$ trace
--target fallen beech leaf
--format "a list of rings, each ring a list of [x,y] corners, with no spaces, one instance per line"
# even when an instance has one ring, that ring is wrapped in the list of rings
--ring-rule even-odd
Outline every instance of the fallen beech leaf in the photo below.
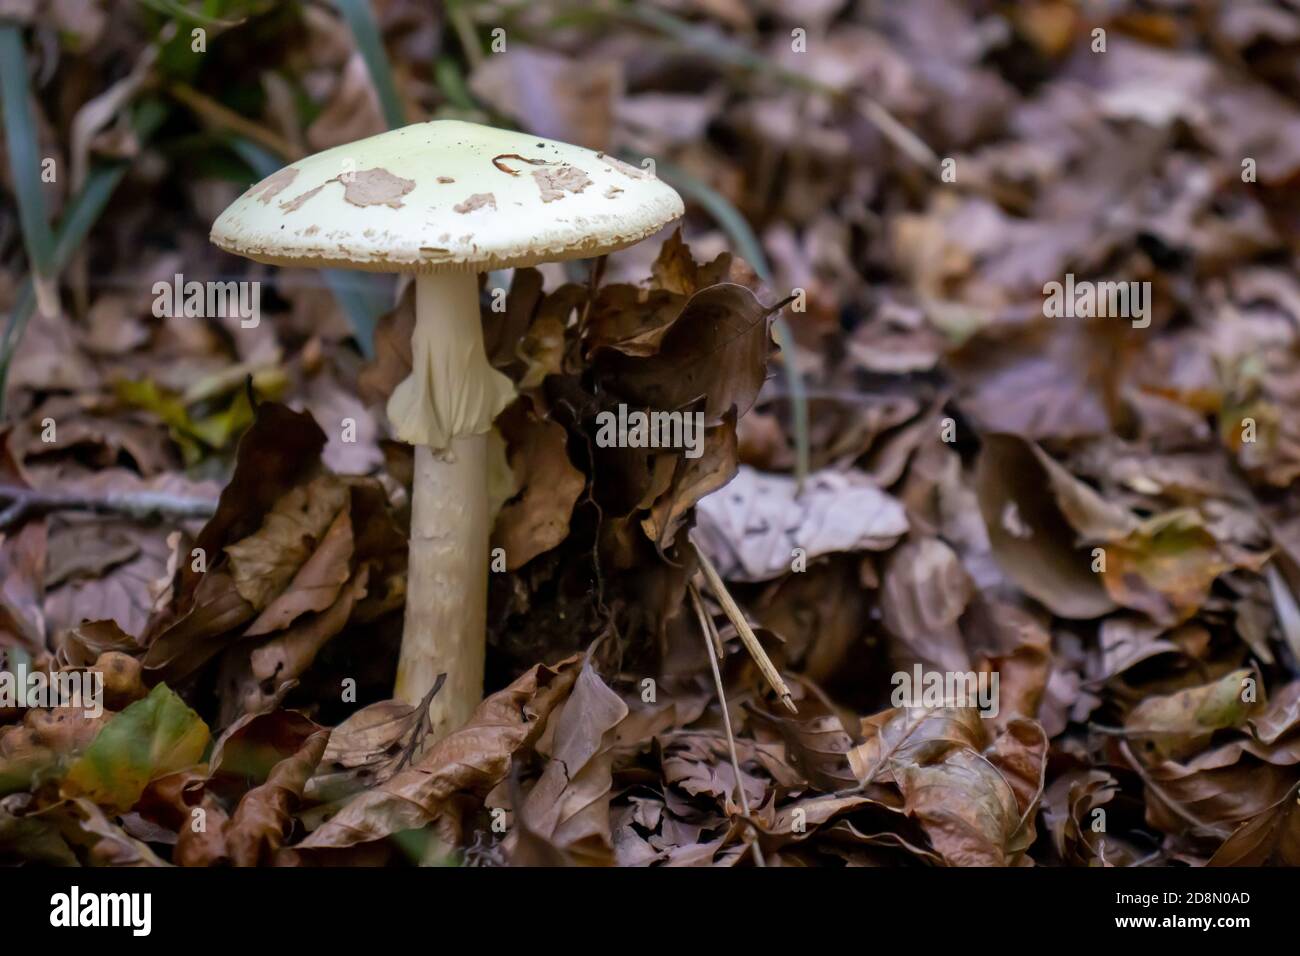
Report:
[[[1123,865],[1133,859],[1132,852],[1108,832],[1105,824],[1106,816],[1095,813],[1109,804],[1119,791],[1118,781],[1108,772],[1101,770],[1074,771],[1058,777],[1044,795],[1044,819],[1058,855],[1069,864],[1087,866],[1101,860],[1107,865]]]
[[[235,691],[223,699],[222,715],[224,724],[241,714],[262,712],[278,703],[290,684],[305,672],[325,644],[345,627],[356,605],[366,594],[369,572],[368,567],[362,567],[330,606],[319,612],[300,617],[288,628],[275,634],[271,639],[250,654],[243,648],[232,649],[229,656],[240,676],[231,679]]]
[[[1258,680],[1248,668],[1232,672],[1215,682],[1181,691],[1170,695],[1144,698],[1130,713],[1125,722],[1125,732],[1137,741],[1136,751],[1149,759],[1177,759],[1191,755],[1202,749],[1216,730],[1243,726],[1252,708],[1244,699],[1247,679]]]
[[[78,860],[60,833],[54,821],[46,817],[34,817],[15,814],[0,801],[0,863],[7,866],[18,864],[60,866],[78,866]]]
[[[132,807],[151,780],[196,763],[202,756],[209,740],[207,724],[164,684],[158,684],[146,698],[131,705],[111,719],[69,769],[62,783],[62,791],[71,796],[83,795],[101,805],[122,811]]]
[[[886,628],[903,643],[906,655],[940,671],[965,671],[970,664],[957,623],[974,593],[974,585],[954,551],[938,538],[929,537],[909,540],[892,552],[885,566],[881,591],[881,608]]]
[[[654,503],[648,516],[641,522],[643,530],[661,553],[669,547],[691,512],[699,503],[731,481],[737,470],[738,460],[734,417],[729,412],[721,424],[706,430],[701,439],[705,445],[699,458],[676,457],[670,484]]]
[[[249,791],[241,800],[225,826],[225,840],[230,858],[235,866],[256,866],[282,845],[292,826],[291,809],[301,797],[305,786],[321,759],[327,744],[330,732],[322,730],[313,734],[298,752],[276,764],[265,782]]]
[[[771,312],[746,287],[732,283],[720,283],[695,292],[661,340],[657,353],[642,359],[607,350],[596,357],[597,370],[610,392],[625,399],[631,405],[670,411],[688,408],[703,396],[705,425],[716,425],[733,409],[738,417],[750,410],[766,377],[767,360],[772,344],[769,328]]]
[[[1207,865],[1212,866],[1300,866],[1300,800],[1294,787],[1279,801],[1241,826],[1221,845]]]
[[[272,599],[259,616],[244,633],[245,637],[259,636],[287,627],[305,613],[323,611],[333,603],[351,575],[350,562],[353,555],[353,529],[349,511],[341,508],[317,542],[318,546],[297,570],[282,592]]]
[[[724,579],[740,581],[762,581],[783,575],[791,569],[795,548],[803,549],[808,560],[830,553],[889,549],[909,528],[902,504],[854,472],[823,471],[810,476],[799,495],[795,479],[781,475],[767,475],[743,465],[724,490],[701,499],[697,511],[697,541],[715,563]]]
[[[267,607],[273,597],[282,593],[324,539],[331,524],[348,502],[347,486],[332,476],[321,476],[304,485],[294,487],[278,501],[264,519],[261,528],[253,534],[225,547],[225,551],[230,557],[233,578],[241,596],[259,611]]]
[[[1016,865],[1034,841],[1033,816],[1042,787],[1047,738],[1032,721],[1018,721],[987,750],[987,730],[975,708],[894,708],[863,720],[865,742],[849,752],[850,763],[862,783],[894,783],[902,794],[906,812],[919,821],[933,845],[949,865]]]
[[[131,866],[160,867],[168,865],[146,843],[131,836],[121,827],[109,819],[102,809],[89,799],[78,797],[67,800],[56,815],[65,840],[72,845],[80,847],[86,855],[88,866]]]
[[[462,827],[458,801],[481,802],[488,792],[507,776],[513,754],[534,744],[555,707],[567,697],[579,673],[583,656],[570,657],[553,667],[538,664],[507,687],[483,700],[465,725],[428,748],[413,765],[375,788],[359,794],[298,845],[305,848],[346,847],[387,837],[396,833],[434,823],[441,835],[456,843]]]
[[[557,422],[540,420],[528,412],[526,401],[517,401],[496,420],[508,445],[511,467],[520,490],[499,512],[492,533],[491,546],[504,548],[507,570],[514,570],[561,543],[569,533],[569,521],[574,506],[586,485],[586,477],[571,464],[567,451],[568,431]]]
[[[1103,585],[1100,575],[1092,573],[1090,552],[1075,546],[1076,535],[1051,492],[1051,485],[1030,445],[1013,435],[986,435],[977,465],[975,481],[980,510],[994,554],[1002,568],[1022,589],[1062,617],[1085,619],[1098,617],[1114,609],[1116,604]]]
[[[519,810],[531,831],[587,865],[614,863],[609,813],[612,756],[610,750],[615,738],[613,731],[629,712],[620,696],[609,689],[586,660],[571,693],[555,715],[546,767]]]
[[[799,720],[772,713],[755,716],[775,726],[785,742],[788,763],[814,786],[825,792],[831,793],[852,788],[858,780],[851,767],[847,755],[854,743],[837,715],[829,714],[806,720]]]
[[[267,514],[282,497],[319,468],[320,455],[326,444],[326,436],[308,413],[298,413],[279,403],[263,402],[258,408],[253,423],[239,440],[234,473],[219,498],[217,511],[198,535],[195,545],[206,557],[208,566],[213,567],[223,546],[251,535],[258,530]],[[203,572],[195,567],[191,560],[180,564],[177,600],[179,613],[184,613]],[[169,615],[162,615],[149,626],[152,633],[169,621]]]
[[[1146,789],[1146,819],[1150,825],[1163,832],[1180,835],[1193,831],[1226,839],[1234,827],[1262,813],[1282,799],[1294,787],[1296,779],[1295,765],[1300,761],[1300,754],[1295,747],[1264,751],[1237,740],[1202,752],[1183,763],[1169,759],[1146,768],[1152,785]]]
[[[225,826],[228,821],[228,815],[224,807],[212,795],[204,793],[199,801],[197,809],[203,809],[206,826],[200,831],[191,826],[182,826],[178,833],[176,845],[173,854],[173,860],[178,866],[193,867],[214,866],[223,863],[228,857],[224,836]]]
[[[60,664],[66,666],[86,666],[93,663],[105,652],[114,651],[130,653],[140,649],[133,637],[127,633],[113,620],[94,621],[86,621],[62,634],[57,649],[57,658]]]
[[[372,704],[357,711],[331,731],[328,744],[315,773],[303,792],[310,800],[333,801],[384,781],[392,775],[418,722],[418,709],[393,700]]]
[[[1107,590],[1117,603],[1145,613],[1164,625],[1172,625],[1190,618],[1206,600],[1213,581],[1231,565],[1224,559],[1213,536],[1207,531],[1194,511],[1180,510],[1160,515],[1145,522],[1128,537],[1106,548],[1106,567],[1101,576]]]

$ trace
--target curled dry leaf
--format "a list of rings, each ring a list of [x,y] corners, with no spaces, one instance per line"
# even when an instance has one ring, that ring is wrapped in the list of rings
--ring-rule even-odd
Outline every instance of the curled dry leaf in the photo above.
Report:
[[[357,795],[299,845],[306,848],[344,847],[385,838],[401,831],[432,824],[455,843],[462,825],[457,805],[458,795],[482,798],[506,777],[515,752],[533,745],[544,729],[553,710],[568,696],[581,670],[582,658],[575,655],[552,668],[538,664],[506,688],[484,699],[466,724],[429,748],[407,769],[399,772],[380,786]]]
[[[329,739],[329,731],[314,732],[299,752],[277,763],[264,783],[246,793],[225,826],[225,841],[231,861],[235,866],[256,866],[282,845],[292,828],[291,811],[301,797],[305,786],[321,759]]]
[[[327,747],[315,772],[303,791],[308,798],[323,802],[331,802],[350,795],[370,785],[383,782],[394,772],[417,725],[419,713],[417,708],[392,700],[372,704],[357,711],[331,731]]]
[[[1294,787],[1282,799],[1241,826],[1221,845],[1209,862],[1209,866],[1300,866],[1300,797]]]
[[[501,508],[493,529],[491,546],[504,548],[507,570],[515,570],[559,544],[568,535],[570,514],[586,485],[586,477],[572,465],[567,455],[567,430],[557,423],[538,419],[529,411],[525,401],[517,401],[498,418],[498,424],[506,441],[512,469],[520,486],[518,493]]]
[[[699,500],[696,538],[728,581],[767,581],[789,571],[797,547],[807,560],[835,552],[888,550],[908,529],[908,521],[901,503],[854,472],[822,471],[810,476],[801,494],[791,476],[764,474],[742,464],[726,489]]]
[[[1091,552],[1075,545],[1079,535],[1070,525],[1031,445],[1013,435],[985,435],[976,471],[976,493],[992,549],[1003,570],[1026,592],[1057,614],[1069,618],[1092,619],[1113,610],[1117,605],[1106,591],[1099,574],[1093,572]]]
[[[596,358],[597,372],[611,393],[620,396],[632,405],[667,410],[682,410],[704,397],[705,424],[717,425],[729,410],[741,416],[751,408],[767,375],[767,362],[772,343],[769,329],[770,309],[761,304],[748,288],[732,283],[719,283],[696,292],[662,337],[655,355],[640,358],[605,349]]]
[[[641,521],[642,528],[661,553],[671,544],[677,533],[700,502],[730,482],[736,473],[738,461],[734,415],[729,413],[720,424],[707,430],[700,437],[703,447],[700,456],[696,458],[669,456],[673,464],[668,486],[651,507],[648,516]]]
[[[548,759],[541,776],[533,786],[519,811],[531,832],[584,864],[612,864],[614,860],[609,808],[615,729],[629,713],[625,701],[606,686],[586,660],[568,699],[558,709],[546,734],[548,746],[537,748]]]
[[[1034,721],[1017,721],[990,744],[978,710],[972,708],[896,708],[863,720],[864,743],[850,751],[849,761],[862,783],[883,782],[895,784],[903,797],[906,813],[918,820],[936,850],[949,865],[1002,866],[1020,863],[1034,838],[1034,815],[1043,785],[1047,747],[1046,736]]]

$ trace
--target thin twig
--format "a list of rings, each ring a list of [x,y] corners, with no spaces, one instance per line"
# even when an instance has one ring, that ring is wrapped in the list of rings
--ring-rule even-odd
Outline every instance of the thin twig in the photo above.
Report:
[[[930,146],[915,133],[892,115],[889,111],[873,98],[863,95],[857,105],[862,116],[866,119],[890,142],[903,154],[912,160],[934,178],[939,178],[939,158]]]
[[[710,650],[721,651],[721,640],[711,618],[706,611],[697,588],[691,582],[688,587],[701,627],[719,701],[731,760],[735,774],[739,802],[746,818],[750,817],[751,813],[745,789],[718,661],[721,654],[710,653]],[[759,867],[767,866],[756,837],[750,844],[755,863]]]
[[[186,497],[151,491],[97,495],[38,491],[34,489],[4,486],[0,490],[0,502],[9,502],[0,514],[0,529],[5,529],[27,518],[55,511],[76,511],[107,515],[115,515],[142,521],[158,518],[192,519],[212,517],[216,510],[218,502],[212,499]]]
[[[725,651],[719,635],[704,607],[702,598],[694,581],[687,581],[687,587],[701,624],[701,626],[710,637],[712,642],[714,655],[719,662],[725,658]]]
[[[742,611],[731,596],[716,569],[705,553],[692,542],[698,561],[711,590],[726,615],[736,629],[741,640],[769,684],[790,712],[797,715],[798,711],[793,702],[791,693],[774,664],[763,649]]]
[[[413,758],[419,749],[430,728],[429,709],[434,699],[445,683],[447,675],[445,671],[438,675],[433,685],[420,703],[416,722],[411,732],[411,737],[395,769],[394,774],[401,771]]]

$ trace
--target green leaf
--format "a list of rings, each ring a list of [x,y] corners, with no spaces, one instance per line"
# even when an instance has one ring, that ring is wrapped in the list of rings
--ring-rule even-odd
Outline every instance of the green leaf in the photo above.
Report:
[[[201,760],[209,742],[209,728],[166,684],[158,684],[147,697],[132,704],[109,721],[82,755],[73,763],[63,781],[62,792],[67,796],[84,795],[103,807],[124,811],[132,807],[152,780],[194,765]]]
[[[237,389],[229,401],[210,414],[199,416],[192,414],[191,405],[183,396],[161,388],[152,379],[122,380],[115,383],[115,392],[119,400],[130,406],[146,410],[157,417],[169,427],[169,434],[180,448],[187,465],[197,464],[210,449],[219,451],[231,445],[239,434],[252,422],[254,415],[246,389]]]

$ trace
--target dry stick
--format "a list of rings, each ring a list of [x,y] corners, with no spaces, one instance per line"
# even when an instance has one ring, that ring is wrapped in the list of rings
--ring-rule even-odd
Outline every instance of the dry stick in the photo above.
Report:
[[[434,683],[416,709],[417,718],[411,732],[411,738],[403,752],[402,756],[393,773],[398,772],[412,760],[430,730],[429,723],[429,707],[446,681],[447,673],[438,673]]]
[[[211,499],[184,497],[158,492],[111,493],[98,496],[78,493],[41,492],[31,489],[8,486],[0,488],[0,502],[6,501],[10,504],[0,512],[0,530],[11,526],[26,518],[54,511],[79,511],[107,515],[117,515],[137,520],[146,520],[154,517],[187,519],[207,518],[216,512],[217,502]]]
[[[860,107],[860,112],[881,133],[903,153],[928,172],[933,177],[938,177],[939,157],[928,144],[895,117],[877,101],[869,97],[864,97],[864,102]]]
[[[713,625],[711,617],[707,613],[703,605],[703,600],[700,594],[699,589],[694,580],[686,582],[693,602],[701,621],[701,625],[704,629],[711,642],[713,654],[717,661],[725,660],[726,652],[719,633]]]
[[[764,650],[742,612],[729,593],[715,567],[703,551],[693,544],[698,561],[711,590],[728,618],[736,629],[743,643],[766,680],[790,712],[797,715],[798,711],[793,702],[791,693],[778,671]]]
[[[742,776],[717,656],[708,652],[712,648],[721,648],[721,641],[711,618],[706,611],[698,590],[693,582],[688,582],[688,589],[700,623],[720,705],[730,755],[736,778],[736,788],[743,813],[748,819],[751,814]],[[765,867],[765,860],[756,838],[750,845],[756,866]]]

